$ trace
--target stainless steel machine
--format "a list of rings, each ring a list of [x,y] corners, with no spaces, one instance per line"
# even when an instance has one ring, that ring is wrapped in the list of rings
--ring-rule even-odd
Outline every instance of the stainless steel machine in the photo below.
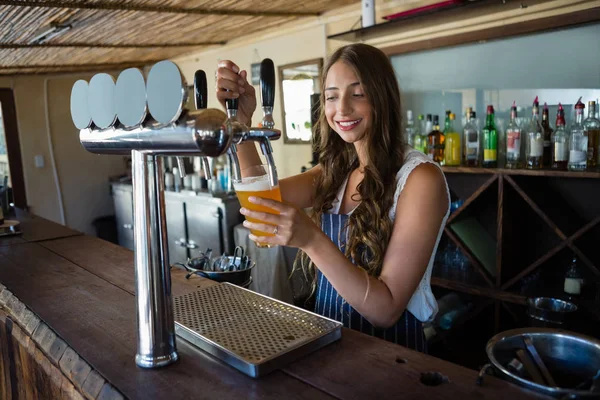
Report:
[[[269,58],[261,62],[261,95],[264,118],[260,128],[247,127],[236,120],[237,101],[227,101],[227,114],[217,109],[207,109],[207,85],[205,72],[199,70],[194,76],[194,90],[197,110],[185,110],[187,85],[178,67],[169,60],[159,62],[151,68],[146,79],[139,69],[131,68],[123,71],[115,82],[111,75],[102,73],[95,75],[89,83],[81,79],[74,84],[71,95],[71,113],[74,124],[80,131],[79,140],[86,150],[97,154],[132,155],[132,170],[134,209],[134,239],[138,340],[136,364],[144,368],[154,368],[167,365],[177,360],[173,300],[172,296],[165,210],[163,163],[161,156],[202,156],[208,166],[207,157],[216,157],[227,153],[232,165],[232,179],[239,179],[241,174],[235,146],[244,141],[257,141],[267,161],[271,183],[276,186],[278,179],[270,142],[280,138],[280,131],[275,129],[272,118],[275,82],[274,64]],[[285,359],[322,346],[339,338],[341,334],[341,324],[231,285],[196,295],[195,300],[221,296],[230,302],[231,306],[214,310],[208,309],[215,303],[184,299],[175,302],[179,331],[186,339],[249,375],[256,376],[277,367],[276,357],[286,355]],[[222,329],[219,320],[231,321],[236,315],[243,319],[233,325],[243,330],[243,323],[247,324],[246,333],[253,326],[260,330],[254,340],[265,342],[268,337],[260,338],[261,332],[266,332],[274,350],[253,358],[238,352],[245,347],[232,348],[231,338],[214,333]],[[211,317],[199,324],[193,314]],[[234,298],[251,300],[235,302]]]

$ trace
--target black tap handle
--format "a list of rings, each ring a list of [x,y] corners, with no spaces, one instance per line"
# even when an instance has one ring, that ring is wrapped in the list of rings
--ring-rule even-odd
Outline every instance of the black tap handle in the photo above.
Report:
[[[239,99],[237,98],[233,98],[231,99],[226,99],[226,109],[229,110],[238,110]]]
[[[229,110],[237,110],[238,108],[238,99],[236,98],[234,99],[226,99],[226,109]]]
[[[261,62],[260,75],[261,96],[262,102],[262,107],[274,107],[275,87],[275,73],[274,64],[272,60],[267,58]]]
[[[194,85],[195,105],[196,109],[207,109],[207,80],[205,72],[202,70],[197,70],[194,75]]]

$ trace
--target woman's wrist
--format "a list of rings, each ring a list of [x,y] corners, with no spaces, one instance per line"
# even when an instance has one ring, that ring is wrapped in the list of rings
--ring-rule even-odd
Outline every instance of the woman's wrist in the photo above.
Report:
[[[248,127],[251,127],[252,122],[252,115],[248,116],[250,117],[245,117],[239,114],[238,115],[238,121],[242,124]]]
[[[323,232],[321,229],[315,229],[314,233],[312,234],[304,245],[299,248],[309,255],[314,252],[318,249],[321,244],[326,243],[329,239]]]
[[[239,152],[245,149],[251,149],[249,148],[255,149],[255,145],[254,141],[243,141],[245,142],[240,142],[237,146],[238,152]]]

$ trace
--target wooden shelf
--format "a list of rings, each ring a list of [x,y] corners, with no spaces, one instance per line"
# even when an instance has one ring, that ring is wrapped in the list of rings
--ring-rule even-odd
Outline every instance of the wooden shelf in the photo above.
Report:
[[[492,168],[481,168],[459,167],[442,166],[442,170],[446,173],[473,174],[484,174],[507,175],[540,176],[549,177],[572,178],[583,178],[600,179],[600,172],[588,171],[583,172],[567,171],[543,170],[514,169]]]
[[[460,292],[485,297],[517,304],[525,305],[527,300],[526,296],[524,296],[510,292],[505,291],[501,289],[488,288],[467,283],[439,277],[435,277],[431,276],[431,285],[457,291]]]
[[[401,28],[405,28],[407,23],[413,24],[425,20],[429,20],[434,16],[438,17],[441,16],[451,18],[459,18],[464,11],[465,7],[473,8],[474,7],[494,3],[494,0],[472,0],[457,4],[453,4],[448,6],[428,10],[392,19],[388,21],[364,28],[360,28],[334,34],[327,37],[329,39],[344,41],[354,42],[376,37],[388,35]]]
[[[436,329],[436,335],[428,341],[428,346],[433,346],[440,342],[444,341],[450,337],[458,331],[464,326],[466,322],[472,319],[477,316],[489,306],[493,304],[493,299],[486,299],[477,305],[476,307],[460,317],[455,321],[450,329],[446,330]]]
[[[491,0],[464,0],[463,4],[458,4],[405,16],[364,28],[354,29],[329,35],[327,39],[351,42],[383,42],[380,49],[389,56],[399,55],[422,51],[427,51],[461,45],[486,42],[570,27],[593,22],[600,20],[600,7],[589,5],[584,9],[566,10],[564,6],[551,6],[555,9],[561,8],[561,12],[555,15],[544,16],[539,13],[524,12],[522,2]],[[416,37],[414,33],[421,31],[426,27],[445,26],[458,21],[468,28],[455,29],[441,36],[436,32],[433,40],[431,36],[431,30],[427,30],[428,34],[423,34]],[[548,2],[548,0],[527,0],[527,7],[533,7]],[[496,16],[505,23],[488,23],[488,16]],[[393,38],[391,43],[386,43],[386,38]]]

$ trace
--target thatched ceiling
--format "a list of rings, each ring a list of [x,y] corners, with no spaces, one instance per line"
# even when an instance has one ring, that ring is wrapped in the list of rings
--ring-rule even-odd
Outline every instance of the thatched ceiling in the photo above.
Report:
[[[239,0],[41,0],[0,0],[0,75],[78,71],[139,66],[199,50],[208,46],[223,45],[230,39],[251,34],[264,29],[320,15],[324,12],[360,1],[356,0],[273,0],[263,1]],[[62,33],[42,43],[31,42],[41,33],[51,26],[71,27]]]

